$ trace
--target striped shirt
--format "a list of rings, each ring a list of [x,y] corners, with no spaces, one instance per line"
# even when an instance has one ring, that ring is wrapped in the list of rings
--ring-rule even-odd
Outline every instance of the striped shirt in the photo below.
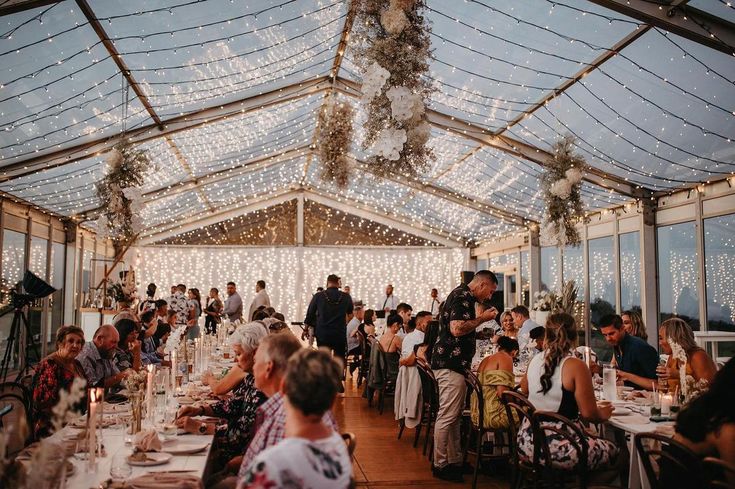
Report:
[[[115,363],[114,358],[102,358],[96,345],[92,342],[87,342],[75,360],[80,362],[84,371],[90,386],[99,387],[104,387],[104,379],[117,375],[120,371]]]

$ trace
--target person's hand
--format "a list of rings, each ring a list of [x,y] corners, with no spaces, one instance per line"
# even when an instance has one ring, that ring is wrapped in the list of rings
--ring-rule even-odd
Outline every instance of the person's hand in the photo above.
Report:
[[[191,406],[185,406],[181,407],[177,413],[177,417],[192,416],[198,415],[200,412],[200,408],[198,407],[193,406],[189,405]]]
[[[225,470],[228,472],[232,473],[237,474],[240,468],[240,466],[242,462],[243,456],[237,456],[226,463]]]
[[[215,379],[214,375],[209,371],[207,371],[202,374],[202,378],[201,379],[203,384],[208,385],[210,385]]]
[[[134,369],[130,368],[127,369],[121,372],[122,378],[126,378],[131,375],[135,373],[136,373]]]
[[[490,307],[492,308],[487,309],[481,313],[479,319],[481,319],[483,322],[493,320],[497,316],[498,312],[498,310],[494,307]]]
[[[667,380],[670,378],[677,378],[679,373],[677,369],[673,368],[669,368],[664,365],[659,365],[656,370],[657,376],[660,380]]]
[[[183,416],[176,419],[175,423],[177,427],[184,430],[189,433],[199,434],[199,427],[202,423],[187,416]]]
[[[135,354],[140,353],[142,344],[141,341],[136,339],[137,340],[132,341],[129,346],[131,351],[131,352]]]
[[[603,401],[598,403],[597,407],[600,419],[604,421],[608,419],[612,416],[613,408],[613,404],[608,401]]]
[[[493,344],[497,344],[500,337],[500,335],[495,334],[491,339],[491,340]]]

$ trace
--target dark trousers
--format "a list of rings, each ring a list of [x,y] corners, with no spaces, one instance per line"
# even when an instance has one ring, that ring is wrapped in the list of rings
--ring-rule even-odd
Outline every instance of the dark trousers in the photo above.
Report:
[[[207,315],[205,319],[205,330],[206,334],[211,334],[216,335],[217,333],[217,322],[214,317],[210,316],[212,315]]]
[[[344,366],[345,365],[347,344],[346,335],[341,338],[321,338],[317,337],[317,346],[326,348],[332,351],[334,356],[339,358]]]

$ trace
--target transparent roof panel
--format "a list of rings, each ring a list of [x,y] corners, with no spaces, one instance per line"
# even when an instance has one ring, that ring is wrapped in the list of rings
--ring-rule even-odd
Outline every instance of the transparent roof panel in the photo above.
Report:
[[[143,225],[145,230],[158,226],[167,226],[189,222],[193,217],[202,215],[209,210],[202,201],[200,195],[197,190],[190,190],[183,193],[157,199],[147,203],[144,207],[141,214],[143,221]]]
[[[730,0],[691,0],[686,3],[686,7],[694,7],[708,13],[724,19],[735,24],[735,4]]]
[[[245,160],[275,153],[289,147],[308,146],[311,141],[316,123],[316,114],[323,99],[323,94],[315,94],[298,100],[284,103],[243,115],[239,115],[175,134],[173,139],[196,177],[231,167]]]
[[[222,0],[208,1],[205,9],[196,2],[179,3],[168,1],[154,7],[147,1],[106,2],[97,0],[93,7],[134,76],[142,85],[157,113],[164,118],[210,106],[229,102],[312,77],[327,75],[331,68],[346,14],[346,3],[338,0],[270,1],[263,0],[245,3]]]
[[[67,147],[120,132],[123,118],[122,76],[99,39],[75,4],[64,2],[2,17],[4,39],[0,47],[0,126],[4,129],[0,134],[0,167],[20,159]],[[131,91],[127,111],[126,127],[131,128],[152,122],[142,105]]]

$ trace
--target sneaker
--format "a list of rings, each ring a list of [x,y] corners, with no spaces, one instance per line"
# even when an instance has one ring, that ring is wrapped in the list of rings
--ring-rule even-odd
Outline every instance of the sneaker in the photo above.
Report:
[[[453,467],[449,465],[440,468],[432,465],[432,470],[433,476],[439,479],[444,480],[450,482],[456,482],[460,483],[464,482],[462,474]]]

